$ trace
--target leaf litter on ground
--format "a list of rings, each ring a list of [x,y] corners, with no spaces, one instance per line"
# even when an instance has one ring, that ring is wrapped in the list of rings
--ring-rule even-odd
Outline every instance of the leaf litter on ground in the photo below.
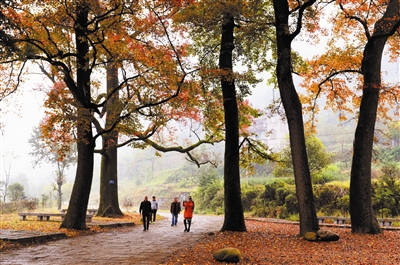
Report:
[[[13,214],[4,214],[0,215],[0,229],[24,231],[32,231],[46,233],[65,233],[67,237],[83,236],[109,231],[114,228],[101,227],[95,224],[103,224],[119,222],[132,222],[136,224],[140,223],[141,216],[137,213],[126,213],[122,216],[114,218],[102,217],[92,217],[93,222],[88,225],[86,230],[80,230],[60,228],[61,220],[37,221],[35,217],[27,217],[26,221],[19,220],[19,216],[15,213]],[[0,252],[6,250],[20,248],[30,244],[31,243],[25,244],[11,243],[4,240],[0,240]],[[117,228],[122,232],[124,228]]]
[[[321,229],[333,231],[340,236],[339,241],[331,242],[311,242],[299,237],[299,225],[264,221],[246,220],[247,232],[217,232],[212,235],[204,235],[196,244],[182,249],[178,253],[173,253],[163,261],[162,265],[223,264],[213,259],[213,253],[220,248],[231,247],[237,248],[241,251],[243,258],[238,264],[264,265],[269,264],[332,264],[391,265],[400,264],[400,230],[385,230],[383,234],[375,235],[352,234],[350,228],[340,227],[330,227],[320,226]],[[44,232],[65,232],[68,237],[81,236],[110,231],[110,228],[101,228],[97,226],[93,226],[84,231],[59,228],[60,221],[20,221],[15,213],[14,215],[1,215],[0,220],[0,229],[23,230],[28,230]],[[136,213],[128,213],[122,218],[105,218],[93,217],[94,222],[103,223],[121,221],[132,221],[136,224],[140,223],[141,216]],[[0,240],[0,252],[9,249],[23,247],[23,245],[13,244]],[[112,228],[122,232],[130,228],[120,228]]]
[[[340,236],[339,241],[331,242],[316,241],[316,242],[308,241],[299,236],[299,224],[293,224],[265,222],[250,220],[246,220],[247,232],[219,232],[214,235],[207,236],[201,240],[194,246],[189,247],[173,254],[162,263],[166,265],[212,264],[223,264],[213,259],[213,253],[220,248],[231,247],[238,248],[242,254],[242,260],[236,264],[262,265],[267,264],[369,264],[391,265],[400,264],[400,230],[394,231],[385,230],[383,234],[376,235],[352,234],[350,228],[321,226],[320,229],[333,231]]]

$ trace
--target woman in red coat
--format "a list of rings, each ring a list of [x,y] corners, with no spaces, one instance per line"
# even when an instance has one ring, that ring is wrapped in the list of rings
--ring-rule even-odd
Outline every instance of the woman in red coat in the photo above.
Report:
[[[184,222],[185,228],[184,232],[190,232],[191,221],[193,216],[194,204],[190,195],[188,198],[188,201],[184,201],[183,203],[184,209]]]

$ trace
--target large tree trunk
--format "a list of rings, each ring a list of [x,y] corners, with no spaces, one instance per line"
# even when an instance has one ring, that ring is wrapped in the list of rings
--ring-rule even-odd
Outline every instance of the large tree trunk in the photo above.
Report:
[[[220,231],[246,231],[243,209],[241,198],[240,176],[239,167],[239,133],[238,110],[235,87],[232,66],[232,52],[234,48],[234,20],[233,16],[229,14],[225,14],[222,24],[222,34],[219,64],[220,69],[225,71],[221,78],[221,82],[224,104],[226,140],[225,141],[224,172],[224,191],[225,217],[223,226]]]
[[[69,80],[70,76],[65,77],[67,83],[76,100],[82,107],[78,107],[77,113],[77,149],[78,157],[76,175],[70,199],[67,213],[64,220],[61,225],[61,228],[66,228],[82,230],[86,229],[86,213],[92,184],[94,160],[94,149],[95,145],[93,137],[91,124],[92,116],[91,109],[83,107],[88,105],[87,103],[91,102],[90,75],[91,71],[89,65],[89,48],[88,41],[86,37],[86,32],[88,21],[88,6],[83,2],[77,5],[76,10],[77,16],[75,28],[75,39],[77,52],[76,73],[76,86]]]
[[[118,136],[117,130],[112,130],[111,132],[103,135],[102,140],[102,150],[100,178],[100,201],[97,216],[108,217],[114,217],[123,215],[122,211],[120,210],[118,198],[118,175],[117,160],[118,154],[117,150]],[[118,92],[113,94],[107,103],[106,125],[106,129],[110,128],[115,123],[121,112],[118,106],[119,100]],[[107,66],[107,90],[109,95],[118,85],[118,68],[111,64]]]
[[[364,56],[362,64],[362,71],[364,78],[364,85],[363,94],[360,107],[359,117],[355,134],[353,159],[352,163],[350,189],[350,209],[352,228],[352,233],[368,233],[372,234],[383,233],[379,225],[373,212],[372,207],[371,165],[374,133],[381,83],[381,63],[384,47],[390,32],[399,27],[399,0],[391,0],[383,17],[376,23],[373,35],[369,39],[364,50]]]
[[[76,173],[75,179],[70,199],[67,213],[64,220],[61,225],[61,228],[66,228],[82,230],[86,229],[86,213],[92,184],[94,160],[94,144],[91,127],[91,114],[88,109],[80,108],[78,111],[78,118],[79,120],[77,128],[77,133],[78,141],[77,145],[78,157]]]
[[[117,161],[117,149],[116,142],[119,137],[107,136],[103,136],[103,146],[105,149],[102,155],[101,160],[100,185],[100,201],[97,216],[107,217],[111,217],[122,216],[123,214],[119,207],[118,194],[118,184]]]
[[[311,179],[307,156],[303,121],[302,116],[302,105],[300,101],[293,82],[291,70],[292,69],[291,44],[293,37],[287,31],[289,27],[288,25],[289,9],[287,1],[277,0],[273,0],[274,6],[276,22],[277,46],[278,57],[277,66],[277,72],[278,84],[283,105],[285,110],[288,123],[290,139],[291,152],[293,164],[296,187],[296,193],[299,205],[300,223],[300,235],[305,235],[306,232],[315,231],[319,230],[318,221],[315,208]]]

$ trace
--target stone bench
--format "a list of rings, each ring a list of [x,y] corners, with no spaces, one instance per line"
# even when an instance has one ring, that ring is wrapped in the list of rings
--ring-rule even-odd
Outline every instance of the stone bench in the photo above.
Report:
[[[95,214],[97,213],[97,209],[87,209],[87,213],[90,214],[94,215]],[[66,213],[68,209],[62,209],[61,211],[62,213]]]
[[[377,218],[378,222],[379,222],[380,226],[386,226],[391,227],[393,222],[400,222],[400,220],[399,219],[389,218]]]
[[[334,224],[344,224],[347,222],[345,221],[350,221],[350,217],[346,217],[330,216],[318,216],[318,223],[320,224],[325,223],[325,220],[333,220]],[[400,220],[399,219],[389,218],[377,218],[378,223],[379,221],[380,226],[384,226],[391,227],[393,222],[400,222]]]
[[[320,224],[325,223],[325,220],[333,220],[334,224],[344,224],[347,222],[345,221],[350,221],[350,217],[345,217],[329,216],[318,216],[318,223]]]
[[[49,221],[51,216],[56,217],[61,217],[61,221],[63,221],[65,217],[66,213],[47,213],[29,212],[22,212],[17,214],[20,216],[20,220],[26,220],[26,217],[29,216],[36,216],[38,221]],[[86,222],[92,222],[92,220],[93,214],[87,214],[86,217]]]

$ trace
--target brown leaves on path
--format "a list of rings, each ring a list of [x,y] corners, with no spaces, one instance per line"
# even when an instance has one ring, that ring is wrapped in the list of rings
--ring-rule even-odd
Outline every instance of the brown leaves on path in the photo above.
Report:
[[[201,264],[222,264],[213,259],[213,253],[220,248],[231,247],[237,248],[241,251],[243,258],[238,264],[249,264],[253,265],[262,264],[376,264],[384,265],[395,264],[400,264],[400,230],[396,231],[384,231],[384,234],[378,235],[368,235],[352,234],[350,228],[330,227],[320,226],[324,230],[330,230],[340,235],[340,240],[333,242],[313,242],[307,241],[298,236],[299,230],[298,224],[289,224],[254,221],[247,220],[246,224],[248,232],[225,232],[206,237],[199,241],[197,245],[179,251],[179,253],[175,253],[162,264],[168,265]]]

